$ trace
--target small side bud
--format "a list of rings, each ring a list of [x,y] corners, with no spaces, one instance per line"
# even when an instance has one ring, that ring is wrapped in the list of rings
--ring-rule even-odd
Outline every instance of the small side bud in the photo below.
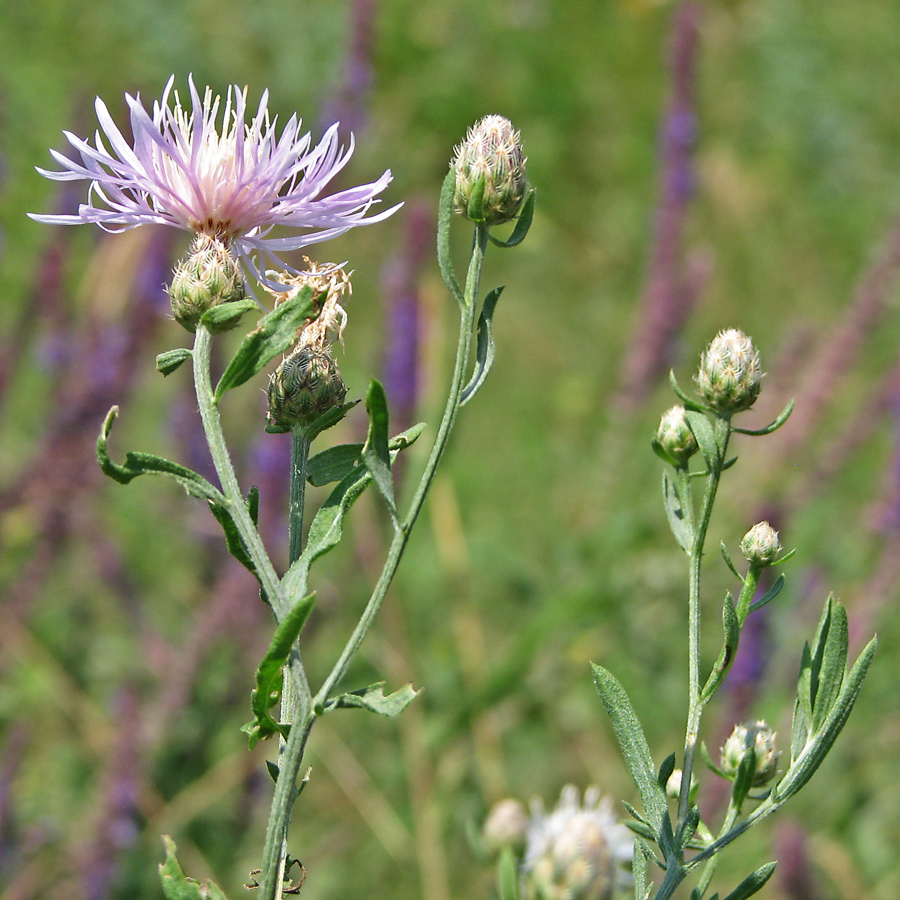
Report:
[[[511,221],[517,216],[527,189],[525,163],[519,133],[514,130],[510,121],[500,115],[490,115],[481,120],[469,130],[465,141],[456,148],[455,156],[451,165],[457,175],[454,202],[456,210],[472,221],[493,225]]]
[[[718,413],[729,415],[749,409],[754,403],[760,392],[762,374],[759,355],[750,338],[737,329],[727,329],[717,335],[702,355],[700,369],[696,379],[699,391],[704,400]]]
[[[489,813],[482,830],[482,837],[485,848],[493,855],[497,855],[508,846],[516,856],[521,856],[524,850],[529,822],[529,817],[522,803],[513,799],[504,799],[493,806]]]
[[[686,411],[684,407],[675,405],[664,413],[661,419],[656,436],[656,440],[664,452],[679,465],[684,465],[687,461],[698,449],[697,441],[686,419]]]
[[[666,783],[665,792],[667,797],[676,800],[680,799],[683,770],[679,768],[675,768]],[[698,783],[692,774],[689,795],[689,800],[692,805],[695,801],[698,789]]]
[[[284,358],[271,377],[267,390],[268,408],[267,419],[269,426],[287,430],[310,425],[329,410],[343,404],[347,390],[339,371],[337,363],[328,350],[310,346],[301,346]]]
[[[776,735],[763,720],[736,725],[721,750],[721,768],[726,775],[733,778],[737,771],[743,757],[750,749],[754,750],[756,763],[752,785],[756,787],[764,786],[775,776],[779,755],[775,741]]]
[[[741,550],[745,558],[753,565],[761,568],[771,565],[778,557],[783,549],[778,537],[778,533],[765,521],[756,524],[745,534],[741,542]]]
[[[226,303],[243,300],[246,295],[244,278],[238,260],[234,258],[222,241],[204,234],[198,234],[187,257],[176,265],[172,283],[168,289],[174,318],[190,332],[194,332],[201,317],[208,309]],[[237,324],[237,319],[228,321],[228,329]]]

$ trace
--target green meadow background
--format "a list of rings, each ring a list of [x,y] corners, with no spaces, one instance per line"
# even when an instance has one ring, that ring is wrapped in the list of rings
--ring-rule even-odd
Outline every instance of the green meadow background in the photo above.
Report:
[[[454,146],[479,116],[502,112],[521,130],[538,203],[533,229],[520,249],[490,252],[484,286],[507,285],[495,317],[497,363],[483,390],[465,410],[386,607],[345,685],[413,683],[423,694],[397,721],[347,710],[318,722],[310,742],[311,779],[296,809],[291,849],[306,865],[305,899],[494,897],[493,873],[471,840],[490,805],[507,795],[553,803],[566,782],[637,802],[588,670],[591,659],[613,670],[632,695],[658,762],[684,742],[686,565],[666,526],[650,435],[672,399],[668,369],[688,388],[703,346],[724,326],[752,334],[767,372],[760,402],[741,424],[759,428],[793,395],[798,410],[778,436],[734,441],[739,463],[725,476],[705,567],[705,659],[718,652],[720,598],[735,586],[715,548],[723,540],[732,552],[752,522],[768,517],[796,552],[783,594],[758,617],[744,655],[705,719],[703,737],[714,754],[735,721],[764,716],[787,742],[799,654],[831,590],[848,606],[854,653],[878,630],[881,650],[848,725],[827,763],[793,803],[723,855],[716,886],[724,895],[763,861],[781,860],[765,897],[894,900],[900,893],[900,705],[897,692],[900,570],[900,5],[888,1],[714,0],[692,4],[641,0],[364,0],[0,2],[0,900],[159,898],[160,834],[172,834],[188,874],[215,879],[233,900],[258,864],[271,789],[264,763],[273,746],[248,751],[240,727],[272,624],[248,574],[226,556],[212,516],[169,481],[140,479],[125,488],[102,479],[93,457],[98,427],[111,404],[122,407],[111,450],[144,449],[209,471],[187,370],[162,379],[153,359],[189,339],[167,316],[163,286],[188,237],[146,228],[118,235],[35,224],[25,213],[71,210],[86,190],[42,180],[33,166],[55,167],[47,148],[66,149],[62,131],[93,135],[97,94],[126,129],[125,91],[151,104],[173,72],[177,85],[248,86],[251,109],[265,88],[282,123],[296,110],[317,139],[336,117],[356,134],[357,148],[342,185],[395,173],[384,200],[407,204],[390,220],[311,249],[317,261],[346,261],[354,271],[350,321],[338,359],[352,396],[362,396],[372,375],[386,378],[397,425],[438,421],[457,323],[432,254],[436,198]],[[318,604],[303,644],[314,684],[327,673],[379,570],[388,525],[373,497],[362,498],[340,547],[313,570]],[[263,434],[262,380],[229,397],[223,412],[245,485],[260,484],[266,533],[284,561],[285,438]],[[356,440],[366,427],[361,410],[335,430],[334,439]],[[408,488],[423,460],[417,447],[397,475]],[[704,809],[722,809],[722,790],[703,785]],[[457,222],[457,252],[464,263],[468,230]]]

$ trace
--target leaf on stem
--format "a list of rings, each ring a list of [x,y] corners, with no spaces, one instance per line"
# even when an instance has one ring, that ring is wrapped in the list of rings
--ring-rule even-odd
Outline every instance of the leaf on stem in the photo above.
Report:
[[[397,514],[388,438],[389,420],[387,401],[383,386],[378,380],[372,378],[366,399],[366,405],[369,416],[369,430],[366,442],[362,451],[362,461],[371,475],[377,489],[386,503],[395,527],[399,527]]]
[[[323,706],[321,711],[325,712],[345,708],[359,708],[391,718],[398,716],[420,692],[413,689],[410,683],[387,696],[383,691],[385,682],[381,681],[358,690],[344,693],[327,701]]]
[[[185,348],[177,348],[157,355],[156,364],[157,370],[165,376],[167,376],[175,371],[186,361],[192,357],[192,350]]]
[[[315,317],[318,311],[311,286],[306,285],[294,296],[279,305],[259,321],[256,328],[246,336],[216,386],[214,399],[217,404],[227,391],[242,384],[259,372],[277,355],[285,352],[294,345],[298,332],[307,320]]]
[[[270,647],[256,671],[256,687],[251,693],[251,708],[255,718],[240,729],[248,734],[251,750],[258,742],[278,733],[286,737],[291,726],[276,721],[268,711],[280,701],[283,684],[283,668],[300,633],[313,607],[314,595],[308,595],[292,607],[276,628]]]
[[[668,471],[663,471],[662,485],[664,506],[670,528],[677,542],[685,553],[690,554],[693,545],[694,535],[689,518],[685,513],[684,504],[677,484],[671,477]]]
[[[830,750],[850,714],[877,648],[877,638],[873,638],[866,646],[848,673],[846,669],[848,636],[846,614],[841,604],[828,597],[813,646],[804,645],[791,736],[791,766],[772,793],[773,801],[779,804],[797,792],[807,783]]]
[[[122,484],[127,484],[136,477],[146,474],[164,474],[173,477],[185,490],[189,495],[220,504],[225,503],[224,495],[202,476],[188,468],[160,457],[144,453],[130,451],[126,453],[124,464],[116,464],[110,457],[107,444],[109,435],[118,413],[118,406],[112,406],[103,423],[96,447],[97,456],[100,467],[104,474]]]
[[[697,401],[693,399],[682,390],[677,381],[675,376],[674,371],[670,370],[669,377],[670,385],[673,391],[682,402],[687,410],[694,411],[702,411],[713,412],[710,408],[705,406]]]
[[[522,242],[530,229],[533,218],[535,203],[535,190],[532,186],[528,192],[517,216],[516,224],[510,236],[505,240],[498,239],[489,233],[489,237],[492,243],[501,248],[510,248],[516,246]]]
[[[445,284],[461,307],[465,306],[464,295],[455,275],[450,257],[450,240],[449,235],[453,214],[453,201],[456,183],[456,172],[451,168],[443,182],[440,196],[437,229],[437,253],[439,269]]]
[[[776,598],[783,588],[786,579],[784,573],[781,573],[773,583],[764,596],[750,606],[748,611],[748,615],[760,609]]]
[[[701,452],[707,465],[707,469],[711,472],[720,470],[723,458],[722,449],[717,441],[714,427],[705,413],[694,410],[687,410],[686,417],[689,425],[698,443]]]
[[[741,626],[732,595],[728,592],[723,603],[722,617],[723,621],[723,646],[708,679],[701,692],[701,701],[705,702],[712,696],[726,676],[734,660],[738,648]]]
[[[776,862],[770,862],[760,867],[742,881],[738,887],[724,898],[724,900],[745,900],[760,890],[765,884],[773,873],[776,866]]]
[[[258,304],[252,299],[248,299],[218,304],[205,311],[200,318],[200,324],[208,328],[214,334],[229,330],[237,325],[239,320],[245,313],[259,309]]]
[[[732,430],[739,433],[751,436],[763,436],[772,433],[781,427],[788,419],[794,407],[794,400],[792,399],[774,421],[768,426],[764,428],[755,430],[733,427]]]
[[[461,393],[459,403],[460,408],[466,404],[482,386],[494,362],[495,356],[495,345],[492,335],[492,318],[503,287],[501,286],[491,291],[485,299],[478,321],[476,333],[476,355],[474,372],[470,381]]]
[[[672,830],[664,792],[657,780],[657,772],[640,722],[624,689],[614,676],[603,667],[592,664],[594,681],[611,721],[621,749],[640,795],[646,817],[659,841],[667,824],[669,836]]]
[[[159,869],[163,892],[167,900],[226,900],[225,895],[215,884],[210,881],[199,882],[185,875],[176,857],[176,845],[170,836],[164,834],[163,839],[166,850],[166,861],[159,865]]]

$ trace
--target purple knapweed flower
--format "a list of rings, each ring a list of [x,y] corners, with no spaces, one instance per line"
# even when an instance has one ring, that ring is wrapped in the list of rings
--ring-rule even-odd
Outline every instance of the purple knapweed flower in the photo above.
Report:
[[[297,271],[279,259],[279,254],[340,235],[355,226],[383,220],[399,207],[365,216],[392,178],[389,170],[373,183],[322,196],[327,184],[340,172],[353,152],[352,137],[349,147],[339,146],[337,123],[329,128],[320,143],[310,149],[310,134],[299,135],[300,121],[293,114],[278,137],[267,110],[268,91],[264,92],[253,120],[246,123],[247,90],[229,89],[224,106],[221,133],[216,129],[221,98],[207,87],[202,101],[190,76],[188,80],[192,106],[189,114],[183,108],[177,91],[172,91],[174,76],[167,83],[160,102],[154,102],[152,118],[137,97],[124,94],[131,113],[133,146],[123,137],[99,96],[94,105],[103,134],[95,132],[95,147],[69,132],[63,133],[82,158],[79,163],[53,150],[49,151],[65,171],[55,172],[37,168],[42,175],[57,181],[90,180],[87,203],[81,205],[77,215],[30,215],[34,220],[54,224],[94,223],[111,232],[148,224],[162,224],[213,237],[225,243],[259,281],[274,284],[264,273],[269,268]],[[300,230],[292,236],[269,237],[276,225]]]

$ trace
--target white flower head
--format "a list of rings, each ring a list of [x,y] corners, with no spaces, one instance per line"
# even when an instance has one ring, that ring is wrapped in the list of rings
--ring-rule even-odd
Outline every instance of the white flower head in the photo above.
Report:
[[[352,137],[348,148],[339,144],[337,123],[329,128],[320,143],[312,148],[310,134],[300,135],[300,120],[293,114],[278,136],[267,109],[268,91],[263,92],[256,114],[247,122],[247,89],[229,88],[222,111],[221,129],[217,126],[222,99],[207,87],[202,100],[189,76],[190,114],[183,107],[172,76],[150,116],[137,96],[124,95],[131,114],[132,145],[123,136],[102,100],[97,97],[95,107],[100,126],[92,145],[69,132],[63,133],[82,158],[79,163],[54,150],[49,151],[64,171],[37,170],[51,180],[89,180],[88,202],[81,205],[77,215],[31,215],[38,221],[55,224],[95,223],[112,232],[147,224],[163,224],[222,240],[260,282],[271,283],[264,273],[268,267],[297,272],[280,258],[280,254],[335,237],[358,225],[375,223],[392,214],[398,207],[366,216],[392,178],[389,169],[375,182],[322,196],[327,184],[342,170],[353,151]],[[270,237],[276,225],[295,230],[293,235]]]
[[[559,802],[552,812],[546,815],[540,799],[532,801],[524,862],[522,867],[524,894],[528,900],[608,900],[631,883],[630,866],[633,856],[633,835],[615,818],[610,798],[602,798],[597,787],[588,787],[582,803],[575,785],[568,785],[563,788]]]

